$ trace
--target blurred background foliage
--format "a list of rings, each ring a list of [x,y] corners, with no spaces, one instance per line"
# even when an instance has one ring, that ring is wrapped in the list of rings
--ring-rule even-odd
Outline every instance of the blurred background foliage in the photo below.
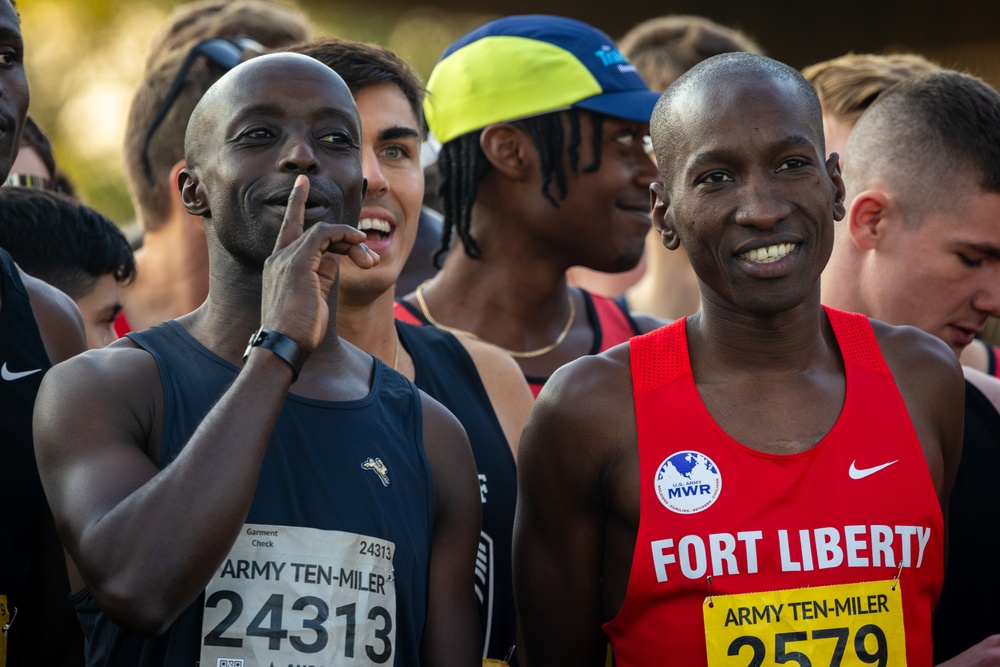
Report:
[[[134,213],[122,172],[122,139],[132,93],[141,75],[149,37],[179,2],[175,0],[23,0],[18,4],[26,50],[26,65],[31,91],[30,113],[52,140],[59,166],[70,175],[82,199],[127,229],[134,223]],[[334,35],[382,44],[402,55],[426,78],[443,50],[459,36],[495,16],[487,14],[422,7],[320,2],[284,2],[303,9],[312,19],[316,35]]]
[[[747,3],[743,0],[670,0],[669,5],[642,3],[582,3],[575,0],[421,0],[424,4],[363,0],[275,0],[301,8],[312,18],[316,35],[334,35],[382,44],[402,55],[426,78],[443,50],[460,35],[502,13],[555,13],[586,20],[618,38],[640,20],[667,13],[699,14],[747,32],[772,56],[797,68],[849,52],[918,52],[948,67],[969,71],[1000,87],[1000,39],[995,28],[1000,22],[1000,3],[995,0],[851,0],[827,5],[770,0]],[[167,15],[186,0],[19,0],[26,49],[26,65],[32,92],[31,113],[52,139],[59,165],[72,177],[83,200],[125,227],[131,227],[134,215],[122,173],[122,137],[132,92],[138,81],[150,36]]]

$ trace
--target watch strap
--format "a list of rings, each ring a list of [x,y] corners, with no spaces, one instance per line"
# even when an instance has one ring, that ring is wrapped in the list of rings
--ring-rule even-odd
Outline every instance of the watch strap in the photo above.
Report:
[[[243,357],[243,362],[246,363],[253,348],[262,347],[271,351],[284,361],[291,367],[293,374],[293,383],[297,380],[302,367],[308,355],[306,351],[291,338],[277,331],[260,328],[252,334]]]

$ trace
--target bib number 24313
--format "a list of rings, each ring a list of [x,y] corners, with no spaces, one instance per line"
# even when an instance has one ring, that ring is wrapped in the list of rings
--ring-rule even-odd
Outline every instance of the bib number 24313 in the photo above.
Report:
[[[333,666],[391,664],[395,637],[395,596],[392,569],[393,544],[385,540],[336,531],[280,526],[248,525],[206,590],[200,664],[213,667],[249,667],[255,665],[319,664]]]

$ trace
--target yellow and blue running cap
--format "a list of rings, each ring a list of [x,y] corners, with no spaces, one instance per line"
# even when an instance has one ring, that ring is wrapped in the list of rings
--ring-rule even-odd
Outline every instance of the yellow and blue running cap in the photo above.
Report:
[[[574,107],[635,121],[648,122],[659,95],[648,87],[608,35],[583,22],[563,17],[543,15],[509,16],[490,22],[467,34],[447,48],[429,77],[425,105],[426,120],[433,133],[442,144],[460,136],[495,123],[510,121]]]

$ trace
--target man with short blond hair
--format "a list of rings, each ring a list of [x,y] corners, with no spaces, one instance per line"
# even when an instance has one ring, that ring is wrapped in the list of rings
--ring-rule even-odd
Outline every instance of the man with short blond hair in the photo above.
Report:
[[[144,74],[135,92],[128,113],[124,144],[125,174],[143,236],[141,246],[136,252],[137,278],[123,294],[124,309],[115,326],[120,336],[190,312],[203,302],[208,292],[207,253],[201,220],[186,213],[176,189],[177,176],[184,166],[183,136],[193,109],[205,91],[227,71],[249,57],[305,39],[311,33],[307,18],[297,10],[265,0],[210,1],[179,5],[151,40]]]
[[[904,82],[884,91],[860,118],[848,138],[844,177],[848,187],[848,214],[837,226],[833,255],[823,277],[823,302],[833,307],[862,313],[895,325],[912,325],[945,341],[957,358],[975,339],[989,316],[1000,316],[1000,94],[975,77],[946,69]],[[982,528],[1000,524],[1000,501],[994,482],[1000,466],[1000,380],[970,369],[966,371],[963,450],[948,510],[950,523],[948,571],[934,621],[935,659],[967,660],[1000,653],[1000,621],[992,601],[1000,592],[1000,575],[993,566],[1000,551],[998,532]]]

